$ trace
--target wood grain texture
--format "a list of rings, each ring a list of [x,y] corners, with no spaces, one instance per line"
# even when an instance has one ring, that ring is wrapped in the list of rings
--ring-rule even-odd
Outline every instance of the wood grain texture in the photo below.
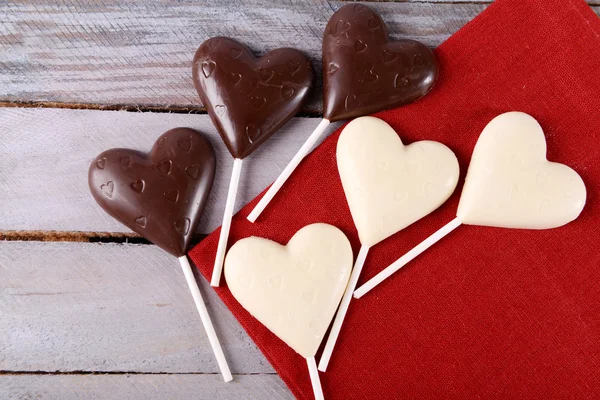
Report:
[[[95,232],[130,232],[127,228],[111,218],[98,206],[89,193],[87,178],[89,164],[101,152],[113,147],[124,147],[148,151],[160,134],[169,129],[180,126],[193,128],[205,133],[215,149],[217,157],[217,169],[214,184],[198,228],[198,233],[209,233],[221,224],[233,161],[207,115],[198,115],[57,109],[0,108],[0,191],[3,197],[0,207],[0,230],[90,231]],[[294,118],[246,160],[244,164],[236,205],[236,211],[251,200],[274,180],[320,121],[316,118]],[[326,132],[331,133],[339,124],[332,124]]]
[[[317,71],[321,71],[320,58],[322,34],[329,17],[345,3],[327,0],[274,2],[269,0],[255,0],[251,6],[239,0],[216,1],[208,0],[167,0],[159,2],[142,2],[131,0],[107,0],[86,2],[63,0],[27,1],[9,0],[0,3],[0,13],[5,21],[0,26],[0,101],[43,101],[151,106],[156,105],[201,108],[191,77],[191,64],[194,53],[200,43],[212,36],[231,36],[249,45],[254,52],[263,53],[269,49],[288,46],[298,48],[310,56]],[[484,9],[487,4],[401,3],[369,3],[383,15],[393,37],[406,37],[420,40],[435,47]],[[320,111],[320,89],[316,89],[306,111]]]
[[[180,373],[205,373],[218,374],[219,370],[177,259],[152,245],[26,242],[0,242],[0,367],[0,371],[50,372],[54,371]],[[203,278],[196,276],[233,374],[274,373],[272,368],[235,319]]]
[[[310,56],[320,76],[320,57],[322,33],[327,20],[345,2],[324,0],[273,2],[269,0],[254,0],[250,6],[241,0],[171,0],[148,2],[129,0],[100,0],[92,1],[52,0],[37,1],[5,0],[0,3],[0,102],[57,102],[107,105],[129,107],[201,110],[201,105],[193,87],[191,76],[191,62],[196,49],[203,40],[216,35],[231,36],[247,44],[258,54],[277,47],[288,46],[298,48]],[[388,25],[392,38],[406,37],[420,40],[431,46],[437,46],[487,7],[492,1],[484,0],[411,0],[394,2],[368,2],[379,11]],[[316,79],[317,88],[303,111],[317,113],[321,110],[320,78]],[[600,0],[588,0],[596,13],[600,14]]]
[[[111,400],[115,399],[124,400],[225,400],[238,399],[261,400],[290,400],[294,398],[276,375],[254,375],[236,376],[232,383],[223,383],[218,375],[142,375],[0,375],[0,399],[15,399],[32,400],[36,399],[51,400]]]

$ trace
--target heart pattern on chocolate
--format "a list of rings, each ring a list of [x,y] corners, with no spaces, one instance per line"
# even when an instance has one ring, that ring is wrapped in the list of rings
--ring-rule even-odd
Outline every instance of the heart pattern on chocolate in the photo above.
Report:
[[[394,129],[383,120],[373,117],[361,117],[353,120],[343,130],[337,143],[337,164],[343,187],[354,222],[357,228],[362,245],[372,246],[399,231],[432,212],[445,202],[453,192],[457,184],[459,176],[459,165],[455,155],[449,148],[439,142],[429,141],[420,141],[405,146]]]
[[[587,194],[585,185],[581,177],[571,167],[546,160],[546,142],[542,128],[534,118],[522,112],[508,112],[495,117],[483,130],[474,149],[457,212],[458,218],[465,224],[512,228],[537,229],[545,229],[559,227],[577,218],[585,205]]]
[[[412,40],[389,41],[385,23],[377,13],[369,7],[361,4],[350,4],[342,7],[333,15],[326,26],[323,41],[324,118],[334,121],[356,117],[407,104],[419,99],[430,91],[436,79],[438,70],[433,52],[423,43]]]
[[[290,48],[274,49],[258,59],[242,44],[232,39],[224,37],[215,37],[204,42],[196,52],[193,64],[193,77],[196,89],[213,122],[233,157],[242,159],[250,154],[299,111],[312,86],[314,73],[310,62],[300,51]]]
[[[246,310],[276,335],[303,357],[313,357],[317,351],[337,309],[348,282],[353,264],[353,255],[351,245],[343,232],[334,226],[322,223],[316,223],[302,228],[292,237],[286,246],[258,237],[251,237],[239,240],[230,248],[225,261],[225,277],[231,293]]]
[[[148,154],[128,149],[110,149],[100,154],[91,164],[88,176],[89,186],[94,198],[107,213],[134,231],[171,254],[178,257],[185,254],[202,212],[213,182],[216,164],[216,158],[211,144],[197,131],[187,128],[175,128],[160,136]]]

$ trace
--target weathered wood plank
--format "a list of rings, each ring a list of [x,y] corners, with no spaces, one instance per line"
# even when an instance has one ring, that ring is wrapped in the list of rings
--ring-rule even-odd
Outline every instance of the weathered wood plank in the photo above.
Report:
[[[128,229],[108,216],[95,202],[89,193],[87,175],[89,164],[100,152],[113,147],[126,147],[148,151],[158,136],[166,130],[179,126],[191,127],[206,133],[216,151],[218,163],[214,184],[198,229],[198,233],[209,233],[221,224],[233,161],[207,115],[200,115],[57,109],[0,108],[0,191],[2,198],[0,205],[0,230],[37,230],[115,232],[128,232]],[[294,118],[252,155],[244,165],[236,206],[237,211],[273,181],[319,122],[318,118]],[[332,132],[338,124],[332,125],[327,132]]]
[[[276,375],[252,375],[236,376],[232,383],[223,383],[218,375],[143,375],[0,375],[0,398],[7,399],[78,400],[82,399],[105,400],[162,400],[166,399],[177,400],[222,400],[241,399],[276,400],[293,399],[292,395]]]
[[[191,81],[191,60],[198,45],[207,38],[219,35],[232,36],[248,44],[259,54],[276,47],[289,46],[299,48],[308,54],[319,72],[322,31],[329,17],[344,2],[323,0],[274,3],[268,0],[257,0],[250,5],[234,0],[215,2],[208,0],[170,0],[148,4],[132,1],[111,0],[87,2],[72,2],[65,0],[48,0],[41,2],[11,0],[0,3],[0,15],[4,16],[0,30],[0,101],[85,103],[151,107],[173,107],[191,109],[202,109]],[[487,7],[491,1],[482,0],[459,2],[453,0],[411,1],[405,2],[373,2],[368,4],[380,11],[389,26],[392,37],[407,37],[421,40],[432,46],[437,46]],[[305,111],[320,112],[320,78],[317,78],[317,87]],[[598,0],[590,0],[591,4],[599,4]],[[600,6],[593,9],[600,14]]]
[[[276,47],[287,46],[299,48],[308,54],[319,72],[322,31],[329,17],[344,2],[321,0],[313,1],[273,2],[266,0],[254,1],[252,5],[234,0],[215,2],[208,0],[171,0],[149,3],[113,0],[78,2],[63,0],[46,0],[42,2],[9,0],[0,3],[0,72],[0,101],[86,103],[150,107],[154,106],[203,109],[192,86],[190,65],[195,50],[203,40],[216,35],[232,36],[248,44],[259,54]],[[458,2],[451,0],[410,0],[406,2],[373,2],[368,4],[380,11],[390,27],[392,37],[418,38],[433,47],[438,45],[488,6],[491,1],[481,0]],[[320,112],[320,90],[316,90],[304,111]],[[596,12],[600,14],[599,0],[588,0]]]
[[[279,2],[260,0],[249,3],[233,0],[215,2],[210,0],[169,0],[151,3],[134,1],[110,0],[86,2],[73,2],[65,0],[27,1],[8,0],[0,3],[0,15],[4,16],[0,30],[0,101],[46,101],[76,103],[123,104],[201,107],[191,81],[191,61],[198,44],[210,37],[219,35],[232,36],[248,44],[255,52],[262,53],[269,49],[285,46],[295,47],[307,53],[319,72],[322,33],[328,18],[344,3],[327,0]],[[432,46],[436,46],[483,10],[488,4],[402,3],[371,3],[387,20],[392,35],[419,39]],[[306,111],[320,111],[320,90],[316,90]]]
[[[26,242],[0,242],[0,371],[78,371],[105,372],[109,371],[167,373],[218,373],[218,368],[177,260],[153,245]],[[274,373],[273,369],[204,279],[196,276],[234,374]]]

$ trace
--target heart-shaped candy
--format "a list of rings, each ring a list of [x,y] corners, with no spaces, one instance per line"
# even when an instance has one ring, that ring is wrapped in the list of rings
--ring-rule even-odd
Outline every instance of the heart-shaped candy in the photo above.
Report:
[[[290,48],[274,49],[258,59],[242,44],[232,39],[224,37],[215,37],[204,42],[196,52],[193,64],[193,77],[196,89],[213,122],[233,157],[241,159],[246,157],[273,134],[287,121],[299,111],[311,88],[314,74],[311,63],[300,51]]]
[[[186,128],[175,128],[161,135],[155,143],[149,154],[127,149],[113,149],[103,152],[93,161],[89,170],[89,186],[93,196],[100,206],[110,215],[134,231],[173,255],[179,257],[184,255],[197,224],[212,185],[216,163],[214,152],[209,142],[197,131]]]
[[[454,190],[458,181],[459,173],[459,165],[454,153],[443,144],[432,141],[421,141],[405,146],[395,131],[384,121],[374,117],[361,117],[350,122],[341,133],[337,146],[337,164],[343,187],[353,219],[357,228],[362,245],[371,246],[399,231],[430,213],[444,203]]]
[[[323,41],[324,118],[332,121],[366,115],[412,102],[427,94],[432,87],[436,78],[438,69],[433,53],[427,46],[420,42],[412,40],[389,41],[386,25],[379,15],[372,9],[362,4],[349,4],[339,9],[331,18],[326,26]]]
[[[256,237],[245,238],[235,243],[228,252],[225,262],[225,275],[228,287],[233,295],[246,310],[304,358],[314,357],[338,306],[349,279],[353,261],[352,249],[346,236],[337,228],[328,224],[318,223],[301,228],[285,246],[269,240]]]
[[[567,165],[546,161],[546,142],[542,128],[534,118],[522,112],[509,112],[496,117],[484,128],[475,146],[458,208],[457,215],[461,222],[466,224],[514,228],[544,229],[562,226],[578,217],[586,203],[586,190],[583,179]]]

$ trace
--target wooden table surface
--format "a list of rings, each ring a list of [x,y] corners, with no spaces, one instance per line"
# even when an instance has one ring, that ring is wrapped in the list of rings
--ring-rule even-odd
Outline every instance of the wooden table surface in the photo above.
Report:
[[[191,61],[198,44],[214,35],[232,36],[244,42],[259,54],[274,47],[291,46],[306,52],[320,71],[321,35],[328,19],[343,1],[191,0],[136,1],[130,0],[0,0],[0,399],[262,399],[292,399],[290,392],[204,279],[197,276],[236,379],[224,385],[176,259],[132,233],[103,213],[87,190],[87,169],[92,159],[103,150],[116,146],[147,150],[161,133],[176,126],[189,126],[209,134],[218,156],[217,177],[197,233],[206,235],[221,223],[232,161],[198,99],[191,80]],[[410,0],[402,2],[371,2],[387,22],[392,37],[415,38],[435,47],[490,5],[488,1]],[[321,79],[306,108],[252,156],[243,172],[236,210],[243,206],[274,179],[320,120]],[[587,1],[600,15],[600,0]]]

